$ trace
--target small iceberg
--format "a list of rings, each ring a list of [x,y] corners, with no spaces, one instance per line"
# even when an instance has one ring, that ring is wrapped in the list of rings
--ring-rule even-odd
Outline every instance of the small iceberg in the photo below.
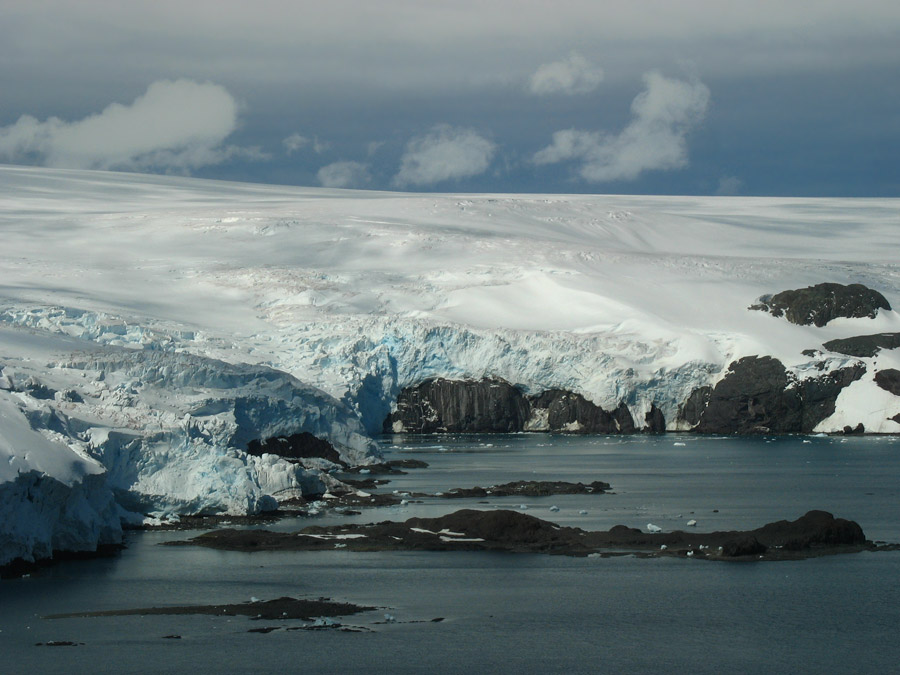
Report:
[[[662,528],[658,526],[651,523],[648,523],[646,526],[647,531],[651,533],[657,533],[662,531]]]
[[[686,526],[693,527],[697,525],[697,521],[695,519],[691,519],[686,522]]]
[[[560,510],[558,506],[554,505],[553,505],[549,507],[549,510],[552,512],[557,512]]]

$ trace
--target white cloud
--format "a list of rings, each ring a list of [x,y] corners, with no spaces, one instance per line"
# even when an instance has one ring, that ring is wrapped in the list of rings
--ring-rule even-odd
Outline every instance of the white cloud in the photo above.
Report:
[[[288,156],[289,155],[301,149],[310,143],[310,140],[298,133],[294,133],[283,139],[282,143]]]
[[[715,193],[716,195],[725,196],[730,196],[739,194],[743,188],[743,182],[740,178],[733,176],[724,176],[719,179],[717,189]]]
[[[541,65],[530,79],[530,92],[537,95],[557,94],[556,93],[568,95],[585,94],[595,90],[603,80],[604,74],[601,68],[594,66],[576,52],[572,52],[566,59]]]
[[[368,165],[353,161],[342,161],[333,163],[321,168],[317,174],[320,184],[325,187],[338,188],[361,187],[370,182],[371,178],[368,169]]]
[[[705,117],[710,95],[709,89],[699,81],[684,81],[665,77],[655,71],[644,74],[645,89],[632,102],[633,119],[619,135],[573,130],[555,131],[552,144],[534,155],[533,160],[537,165],[576,160],[582,161],[578,172],[585,180],[593,182],[635,179],[646,170],[669,170],[684,167],[688,164],[687,133]]]
[[[415,185],[426,185],[478,175],[485,172],[489,166],[496,149],[495,144],[472,130],[443,124],[435,126],[427,135],[414,138],[408,142],[401,163],[401,169],[392,181],[396,186]]]
[[[12,161],[25,159],[56,167],[113,169],[137,169],[158,168],[182,171],[222,162],[234,155],[257,160],[265,156],[257,149],[223,147],[222,143],[237,127],[237,103],[225,88],[214,84],[181,79],[176,81],[161,80],[151,84],[146,92],[129,105],[112,103],[99,113],[75,122],[67,122],[53,116],[43,122],[29,115],[22,116],[16,123],[0,129],[0,157]]]
[[[320,140],[317,136],[313,138],[313,149],[316,154],[320,155],[322,154],[331,148],[331,142]]]

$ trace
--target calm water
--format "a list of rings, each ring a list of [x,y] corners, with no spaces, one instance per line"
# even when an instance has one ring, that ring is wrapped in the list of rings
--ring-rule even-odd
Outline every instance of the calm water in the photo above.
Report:
[[[233,553],[157,546],[160,541],[187,536],[184,532],[132,534],[128,549],[114,559],[60,564],[24,579],[0,583],[0,671],[5,673],[138,672],[234,673],[312,671],[320,673],[521,672],[895,672],[900,658],[900,553],[867,553],[770,564],[718,564],[696,560],[574,559],[547,556],[464,553]],[[900,542],[900,441],[893,439],[726,439],[683,437],[586,438],[518,435],[386,440],[388,456],[425,459],[432,467],[395,477],[387,489],[433,491],[521,479],[608,481],[616,494],[526,499],[527,512],[559,523],[605,529],[618,523],[642,528],[649,522],[674,530],[693,517],[701,530],[745,528],[819,508],[859,521],[870,538]],[[284,595],[332,598],[387,608],[345,620],[374,630],[370,633],[302,632],[247,633],[258,624],[241,617],[130,617],[48,620],[40,617],[50,613],[180,604],[238,602]],[[483,508],[518,507],[523,500],[494,500],[489,504],[442,500],[370,511],[354,520],[404,519],[413,515],[436,515],[467,506]],[[35,647],[36,641],[67,640],[86,643],[76,647]],[[297,529],[310,521],[281,521],[278,529]],[[387,611],[397,618],[397,624],[375,625]],[[402,623],[444,617],[441,623]],[[315,522],[338,522],[329,516]]]

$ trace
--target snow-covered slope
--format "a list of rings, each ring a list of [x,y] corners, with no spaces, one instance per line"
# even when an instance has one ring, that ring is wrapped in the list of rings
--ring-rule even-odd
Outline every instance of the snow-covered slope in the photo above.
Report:
[[[673,429],[676,409],[698,385],[716,383],[731,360],[751,354],[771,354],[802,376],[811,360],[801,353],[829,339],[900,330],[900,315],[883,309],[875,319],[838,319],[824,327],[798,326],[747,307],[762,295],[823,282],[863,283],[900,304],[900,204],[897,200],[503,195],[399,194],[249,185],[129,174],[0,167],[0,321],[0,367],[16,380],[32,377],[57,392],[73,389],[83,401],[43,400],[45,419],[69,420],[61,432],[70,446],[103,463],[110,486],[135,497],[131,507],[145,511],[190,509],[253,510],[267,497],[314,479],[241,452],[250,436],[307,430],[327,438],[358,460],[370,449],[360,432],[377,432],[401,388],[431,377],[500,377],[533,393],[554,387],[575,391],[609,410],[625,400],[638,420],[655,402]],[[831,431],[859,418],[870,431],[899,432],[897,397],[874,395],[871,369],[841,394],[838,409],[819,429]],[[253,396],[265,399],[254,423],[243,427],[237,409]],[[48,343],[38,356],[28,354],[29,330]],[[882,350],[877,367],[898,367],[898,356]],[[36,404],[26,392],[9,399],[22,411]],[[211,454],[222,458],[216,470],[195,471]],[[34,412],[31,427],[48,433]],[[141,451],[128,455],[133,433]],[[833,358],[832,367],[856,360]]]

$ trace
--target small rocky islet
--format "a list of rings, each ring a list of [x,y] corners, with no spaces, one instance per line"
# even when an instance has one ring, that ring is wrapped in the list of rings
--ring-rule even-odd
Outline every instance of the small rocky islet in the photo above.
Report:
[[[878,545],[867,540],[859,524],[822,511],[811,511],[793,521],[781,520],[749,531],[685,532],[648,532],[620,525],[605,531],[592,531],[558,525],[517,511],[463,509],[437,518],[411,518],[403,522],[385,521],[378,523],[307,527],[295,532],[275,532],[267,530],[218,529],[187,540],[166,543],[178,546],[190,545],[230,551],[318,551],[340,549],[358,552],[385,551],[482,551],[604,557],[626,555],[649,558],[674,556],[726,561],[751,560],[791,560],[867,550],[897,550],[895,545]]]

